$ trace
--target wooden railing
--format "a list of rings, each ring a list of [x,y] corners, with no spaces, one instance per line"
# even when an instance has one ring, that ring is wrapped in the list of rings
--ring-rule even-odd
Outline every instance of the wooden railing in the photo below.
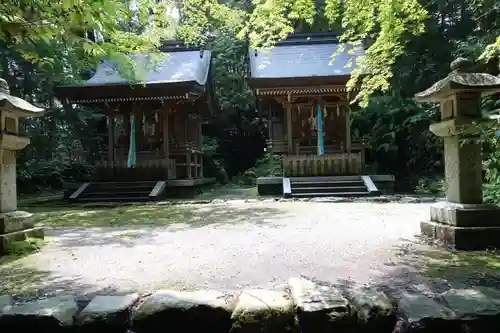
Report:
[[[114,161],[108,162],[107,155],[102,157],[102,161],[96,164],[96,169],[95,178],[102,180],[126,179],[135,180],[156,180],[192,178],[203,178],[203,155],[200,147],[194,143],[188,142],[186,143],[169,145],[169,159],[163,157],[163,152],[158,150],[144,151],[136,151],[136,164],[135,168],[127,168],[128,155],[123,147],[117,147]]]
[[[266,141],[267,151],[276,154],[284,153],[288,152],[288,144],[286,141],[282,140],[268,140]]]
[[[120,158],[113,161],[104,160],[96,163],[95,166],[95,170],[94,179],[98,181],[131,181],[176,179],[176,162],[174,159],[160,158],[141,159],[137,158],[136,166],[133,169],[128,167],[126,158]]]
[[[292,152],[290,153],[288,151],[288,143],[283,140],[266,140],[267,150],[276,154],[280,154],[284,153],[299,155],[317,155],[317,145],[308,145],[300,144],[300,142],[292,142]],[[346,148],[343,142],[337,142],[339,143],[328,144],[324,146],[324,153],[327,154],[339,153],[346,152]],[[351,152],[359,152],[367,148],[366,144],[359,141],[355,141],[351,143]]]
[[[187,143],[175,144],[171,144],[169,145],[169,149],[170,153],[175,152],[173,153],[179,152],[183,153],[186,151],[190,151],[196,153],[201,153],[201,147],[191,142],[185,142]]]
[[[353,174],[362,174],[364,169],[364,151],[359,151],[361,152],[346,154],[348,153],[337,153],[318,156],[312,155],[283,155],[283,168],[285,176],[327,176]]]
[[[187,143],[177,144],[173,144],[169,146],[169,150],[170,156],[176,159],[177,163],[177,175],[181,178],[203,178],[203,155],[200,147],[194,143],[188,142]]]

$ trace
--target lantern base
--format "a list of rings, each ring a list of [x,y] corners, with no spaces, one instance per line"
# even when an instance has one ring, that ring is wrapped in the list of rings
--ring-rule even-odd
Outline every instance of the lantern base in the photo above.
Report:
[[[10,244],[17,241],[23,241],[29,238],[35,238],[44,239],[44,229],[40,227],[34,227],[33,214],[21,211],[16,211],[14,212],[0,214],[0,255],[5,254],[9,252]]]
[[[448,202],[440,202],[430,207],[431,219],[428,221],[421,222],[421,233],[426,236],[436,240],[442,241],[445,245],[450,246],[458,250],[481,250],[491,248],[500,248],[500,209],[497,205],[477,204],[460,204]]]

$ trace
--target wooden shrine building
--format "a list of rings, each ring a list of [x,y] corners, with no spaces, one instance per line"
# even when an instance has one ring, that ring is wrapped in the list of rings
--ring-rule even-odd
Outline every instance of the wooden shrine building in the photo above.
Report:
[[[269,136],[267,147],[268,153],[282,155],[284,177],[283,193],[292,190],[301,180],[310,184],[310,190],[302,192],[311,196],[319,195],[321,191],[329,195],[336,193],[358,195],[376,192],[369,176],[364,176],[365,168],[365,145],[361,142],[352,139],[350,124],[350,93],[345,88],[359,56],[364,54],[363,46],[346,45],[341,49],[336,35],[325,33],[313,33],[311,34],[292,34],[285,40],[279,42],[270,50],[249,49],[250,84],[255,91],[258,101],[258,111],[261,117],[266,118]],[[338,191],[318,182],[320,177],[330,177],[328,181],[333,183],[339,180],[339,175],[344,180],[351,182]]]
[[[69,104],[92,105],[107,117],[107,153],[96,163],[93,177],[80,185],[69,198],[88,201],[103,200],[108,195],[120,201],[127,199],[135,200],[156,198],[170,186],[198,186],[215,180],[204,178],[203,171],[202,136],[202,118],[211,116],[214,111],[211,87],[211,51],[189,48],[180,43],[170,43],[162,49],[164,55],[159,59],[147,60],[148,55],[135,55],[131,58],[147,72],[138,84],[129,83],[121,77],[114,63],[104,61],[97,69],[93,77],[84,83],[57,87],[57,94]]]

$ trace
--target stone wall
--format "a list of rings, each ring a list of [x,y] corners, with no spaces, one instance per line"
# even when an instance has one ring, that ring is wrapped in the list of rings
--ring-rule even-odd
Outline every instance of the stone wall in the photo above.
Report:
[[[105,295],[84,299],[71,296],[59,296],[30,303],[14,304],[11,296],[0,296],[0,332],[5,333],[24,331],[33,332],[97,332],[174,333],[180,332],[235,333],[270,333],[293,332],[311,333],[342,332],[375,332],[380,333],[429,332],[497,332],[500,321],[500,292],[490,288],[471,289],[455,289],[430,297],[415,291],[403,291],[389,296],[381,290],[372,287],[347,285],[337,286],[320,284],[301,278],[291,278],[288,284],[275,290],[251,289],[232,292],[220,292],[211,290],[187,291],[161,290],[143,297],[137,294]]]

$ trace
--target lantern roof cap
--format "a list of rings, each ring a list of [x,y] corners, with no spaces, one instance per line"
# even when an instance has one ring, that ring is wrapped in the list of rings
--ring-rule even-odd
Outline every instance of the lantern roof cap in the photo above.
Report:
[[[5,109],[18,113],[22,117],[35,117],[42,116],[44,112],[44,108],[39,108],[35,106],[23,99],[11,95],[9,86],[6,80],[0,78],[0,110]]]
[[[450,64],[451,72],[447,77],[437,82],[429,88],[415,95],[415,100],[418,102],[440,102],[451,94],[455,94],[461,92],[473,92],[480,93],[483,97],[500,92],[500,78],[496,76],[486,73],[474,73],[470,72],[473,65],[473,62],[465,58],[458,58]]]

